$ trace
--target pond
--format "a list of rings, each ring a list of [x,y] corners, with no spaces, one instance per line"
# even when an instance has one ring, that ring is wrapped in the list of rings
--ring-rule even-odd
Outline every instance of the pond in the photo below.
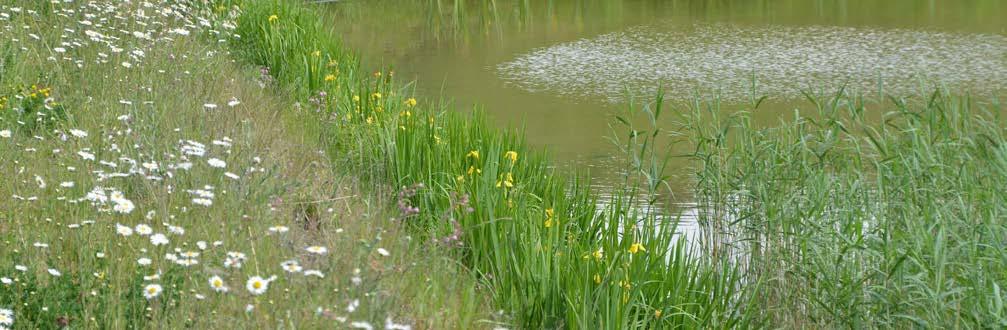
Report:
[[[931,91],[938,85],[990,99],[1007,89],[1007,26],[1003,17],[1007,10],[1005,1],[939,1],[903,0],[793,1],[557,0],[470,1],[460,0],[343,0],[324,4],[333,26],[350,48],[357,50],[368,68],[392,68],[399,79],[415,80],[419,95],[452,99],[462,111],[478,105],[500,126],[522,126],[530,144],[547,147],[560,166],[589,171],[596,185],[611,185],[621,170],[620,156],[608,140],[612,113],[626,107],[628,94],[646,101],[660,85],[673,104],[687,102],[697,95],[718,95],[727,111],[741,109],[753,92],[771,97],[753,116],[754,123],[770,124],[792,115],[795,108],[808,106],[800,92],[810,90],[828,94],[842,87],[875,96],[879,89],[899,96]]]

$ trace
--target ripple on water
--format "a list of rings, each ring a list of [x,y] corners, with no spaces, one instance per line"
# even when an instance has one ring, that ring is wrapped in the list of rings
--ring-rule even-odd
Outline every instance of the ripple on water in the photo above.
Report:
[[[497,66],[498,74],[506,81],[532,92],[546,92],[575,97],[601,97],[619,103],[627,87],[637,93],[652,93],[657,85],[665,86],[669,97],[687,99],[697,91],[707,92],[716,90],[725,100],[744,100],[750,96],[753,75],[758,82],[757,93],[782,97],[799,97],[801,92],[810,88],[834,90],[842,85],[865,92],[877,90],[880,82],[888,94],[908,95],[940,85],[977,94],[997,93],[1007,89],[1007,37],[1000,35],[821,26],[801,27],[772,26],[744,27],[727,24],[700,24],[687,27],[644,26],[538,49]]]

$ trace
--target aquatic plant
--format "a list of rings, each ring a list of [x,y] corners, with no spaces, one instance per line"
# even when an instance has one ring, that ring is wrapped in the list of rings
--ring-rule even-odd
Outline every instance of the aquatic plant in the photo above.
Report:
[[[400,203],[410,216],[402,220],[420,235],[432,239],[460,236],[456,257],[476,273],[514,325],[527,328],[552,327],[593,328],[660,327],[676,325],[726,327],[746,320],[735,306],[736,275],[732,268],[691,256],[682,241],[674,239],[674,221],[667,221],[656,208],[638,209],[637,190],[631,185],[617,192],[613,202],[600,207],[598,196],[583,179],[554,171],[547,156],[526,146],[519,131],[492,129],[479,113],[466,114],[412,98],[409,88],[395,81],[392,72],[362,73],[357,62],[344,55],[334,36],[322,29],[318,16],[297,4],[275,1],[246,1],[236,32],[242,36],[236,41],[250,62],[272,68],[304,67],[300,70],[277,70],[277,81],[295,84],[304,96],[318,92],[304,87],[321,86],[330,98],[320,117],[330,141],[329,155],[375,183],[395,187],[410,187],[421,183],[428,188],[403,190]],[[320,62],[302,61],[303,56],[281,56],[276,54],[297,54],[312,49],[322,49],[321,57],[347,61],[333,64],[335,79],[324,79],[325,75],[300,73],[325,71]],[[452,196],[467,195],[469,206],[463,211],[455,207]]]
[[[939,91],[924,99],[893,99],[878,103],[841,91],[834,95],[808,96],[813,110],[770,128],[754,128],[749,121],[751,110],[723,116],[716,102],[697,102],[681,117],[686,137],[695,145],[700,220],[707,234],[703,243],[704,255],[729,257],[742,267],[742,283],[760,284],[744,291],[758,304],[756,313],[770,324],[784,327],[993,328],[1006,326],[1003,284],[1007,277],[1007,224],[1004,220],[1007,158],[1001,105]]]

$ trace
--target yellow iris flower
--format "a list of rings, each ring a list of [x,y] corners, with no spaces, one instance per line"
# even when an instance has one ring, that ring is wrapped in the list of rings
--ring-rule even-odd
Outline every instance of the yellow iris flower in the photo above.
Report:
[[[509,159],[513,162],[516,162],[518,156],[517,152],[513,151],[509,151],[505,153],[504,158]]]

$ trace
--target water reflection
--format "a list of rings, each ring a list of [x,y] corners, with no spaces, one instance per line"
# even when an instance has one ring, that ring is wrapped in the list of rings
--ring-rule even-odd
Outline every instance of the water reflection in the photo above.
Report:
[[[498,75],[497,67],[539,50],[586,40],[596,40],[601,36],[650,29],[657,33],[674,34],[675,30],[659,31],[663,28],[701,27],[697,30],[710,38],[708,45],[699,37],[691,37],[691,49],[717,51],[718,38],[731,36],[736,42],[754,43],[741,36],[757,37],[762,32],[778,35],[783,31],[801,31],[806,34],[821,29],[849,34],[874,31],[900,31],[879,36],[905,41],[915,33],[940,36],[985,35],[996,49],[979,50],[991,54],[1002,48],[1007,29],[1001,14],[1007,11],[1007,2],[998,0],[941,1],[897,0],[886,1],[864,0],[827,1],[823,0],[539,0],[344,0],[324,5],[332,26],[348,46],[359,51],[365,65],[372,68],[392,67],[400,79],[417,81],[417,92],[432,98],[446,97],[455,101],[458,110],[466,111],[478,104],[501,126],[522,125],[531,144],[548,147],[561,166],[590,171],[597,181],[609,180],[619,169],[602,169],[611,157],[621,157],[605,140],[612,114],[626,105],[599,101],[595,98],[569,97],[569,91],[549,89],[544,92],[529,91]],[[807,102],[778,99],[766,104],[753,117],[753,123],[776,124],[781,116],[790,116],[795,108],[808,106]],[[987,82],[1003,87],[1004,56],[987,58],[985,64],[999,59],[999,66],[969,66],[968,73],[992,67],[974,82],[977,86]],[[735,65],[739,80],[761,72],[757,64],[768,62],[779,55],[764,51],[761,59],[751,58],[746,66]],[[670,91],[689,91],[697,83],[716,86],[704,80],[704,72],[696,70],[694,84],[664,86]],[[827,40],[819,42],[818,55],[836,49],[854,57],[864,54],[853,49],[829,48]],[[969,43],[951,48],[970,59],[968,44],[981,44],[983,40],[965,39]],[[638,95],[653,87],[653,80],[644,80],[644,86],[626,86]],[[788,51],[787,39],[779,36],[773,50]],[[788,70],[775,70],[773,76],[803,77]],[[726,103],[721,106],[727,111],[739,110],[743,105]],[[738,81],[719,89],[737,93]],[[827,67],[843,69],[844,62],[824,62]],[[948,39],[956,43],[954,36],[930,40],[935,43]],[[814,73],[815,67],[791,67]],[[956,74],[956,82],[970,79]],[[606,88],[608,96],[622,96]],[[949,66],[940,70],[946,72],[958,69]],[[689,63],[702,63],[696,55]],[[641,53],[647,48],[624,51]],[[689,30],[677,30],[687,38]],[[883,43],[871,49],[884,49]],[[725,35],[740,31],[740,36]],[[857,40],[872,40],[865,35]],[[852,48],[858,44],[843,42]]]
[[[1007,88],[1007,37],[989,34],[971,34],[817,26],[796,28],[784,26],[743,27],[724,24],[699,24],[683,27],[668,23],[639,27],[535,50],[496,67],[502,78],[531,92],[549,93],[573,97],[597,97],[621,104],[624,89],[629,88],[645,95],[654,93],[655,86],[674,86],[665,90],[667,96],[681,100],[689,99],[695,91],[715,90],[723,100],[741,102],[755,95],[771,95],[778,98],[798,98],[808,89],[838,90],[843,87],[857,94],[881,90],[893,95],[912,95],[923,91],[927,93],[939,86],[984,96]]]
[[[624,157],[606,140],[613,113],[627,105],[597,101],[623,95],[616,87],[641,95],[662,80],[669,91],[691,91],[693,87],[714,88],[736,96],[751,74],[798,86],[845,76],[858,76],[860,88],[868,88],[878,72],[893,78],[927,71],[957,87],[988,90],[1005,88],[1005,47],[1007,1],[997,0],[835,0],[344,0],[324,5],[334,29],[348,46],[359,51],[365,66],[376,69],[390,66],[402,80],[417,80],[417,93],[432,99],[443,96],[454,100],[461,112],[479,104],[501,126],[521,124],[530,144],[547,147],[562,168],[589,172],[599,191],[609,191],[625,169]],[[792,116],[795,108],[808,108],[808,103],[785,97],[768,101],[752,117],[753,125],[777,123],[782,116]],[[688,225],[699,211],[683,203],[684,218],[679,230],[687,236],[697,232]],[[595,51],[599,56],[583,63],[554,50],[565,48],[578,52]],[[672,164],[673,175],[689,176],[688,161],[684,157]],[[724,103],[719,106],[727,112],[747,107],[743,103]],[[512,65],[501,78],[499,69],[526,60],[529,64],[552,63],[546,66]],[[691,199],[681,191],[680,198],[666,201],[673,204]],[[779,91],[785,83],[764,89],[764,93]],[[895,79],[905,89],[914,81]],[[674,179],[686,188],[689,181]]]

